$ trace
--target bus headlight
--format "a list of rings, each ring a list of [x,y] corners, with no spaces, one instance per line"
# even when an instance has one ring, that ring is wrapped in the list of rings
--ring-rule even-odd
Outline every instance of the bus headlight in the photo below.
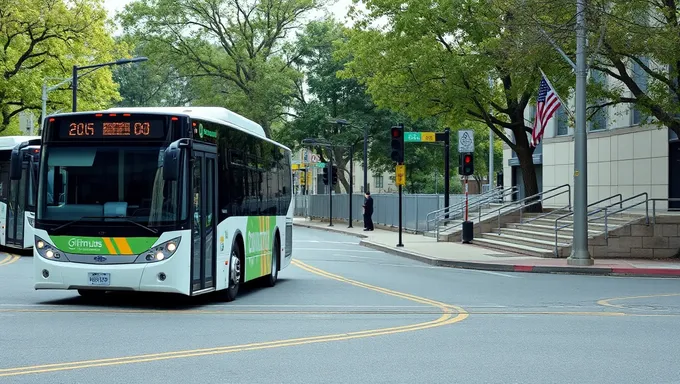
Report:
[[[181,238],[177,237],[157,245],[151,248],[143,253],[139,255],[135,262],[138,263],[151,263],[166,260],[172,256],[178,248]]]
[[[54,261],[69,261],[64,254],[55,247],[39,237],[35,235],[35,248],[40,256],[46,259]]]

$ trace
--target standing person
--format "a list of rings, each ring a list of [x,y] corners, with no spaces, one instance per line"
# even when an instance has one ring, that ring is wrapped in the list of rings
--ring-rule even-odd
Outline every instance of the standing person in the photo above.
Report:
[[[373,231],[374,229],[372,220],[373,208],[373,200],[371,196],[370,197],[370,192],[367,191],[365,194],[365,199],[363,207],[364,213],[364,231]]]

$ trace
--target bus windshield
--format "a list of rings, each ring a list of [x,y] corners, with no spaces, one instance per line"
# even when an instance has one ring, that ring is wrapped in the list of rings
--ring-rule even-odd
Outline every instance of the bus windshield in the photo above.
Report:
[[[130,147],[108,146],[45,146],[44,166],[41,167],[43,191],[40,198],[36,215],[38,220],[57,222],[80,220],[87,221],[134,221],[148,226],[170,224],[186,218],[186,212],[179,212],[179,189],[177,181],[166,182],[162,176],[162,156],[165,148],[160,146]]]

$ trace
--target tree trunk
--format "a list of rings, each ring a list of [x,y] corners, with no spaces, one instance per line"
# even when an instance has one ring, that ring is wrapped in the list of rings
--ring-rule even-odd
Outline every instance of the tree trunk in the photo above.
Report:
[[[518,146],[517,156],[519,161],[522,174],[525,193],[525,197],[529,197],[539,193],[535,165],[534,167],[532,152],[531,148],[523,148]],[[542,204],[539,197],[526,201],[525,204],[530,204],[538,200],[538,202],[525,208],[525,211],[533,213],[542,213]]]

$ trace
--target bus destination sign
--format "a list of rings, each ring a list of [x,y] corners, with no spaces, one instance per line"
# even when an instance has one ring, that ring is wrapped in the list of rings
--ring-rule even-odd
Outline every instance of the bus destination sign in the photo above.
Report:
[[[164,120],[135,120],[109,121],[96,119],[90,120],[80,120],[76,121],[67,119],[60,120],[59,135],[60,139],[89,139],[122,138],[159,139],[165,137]]]

